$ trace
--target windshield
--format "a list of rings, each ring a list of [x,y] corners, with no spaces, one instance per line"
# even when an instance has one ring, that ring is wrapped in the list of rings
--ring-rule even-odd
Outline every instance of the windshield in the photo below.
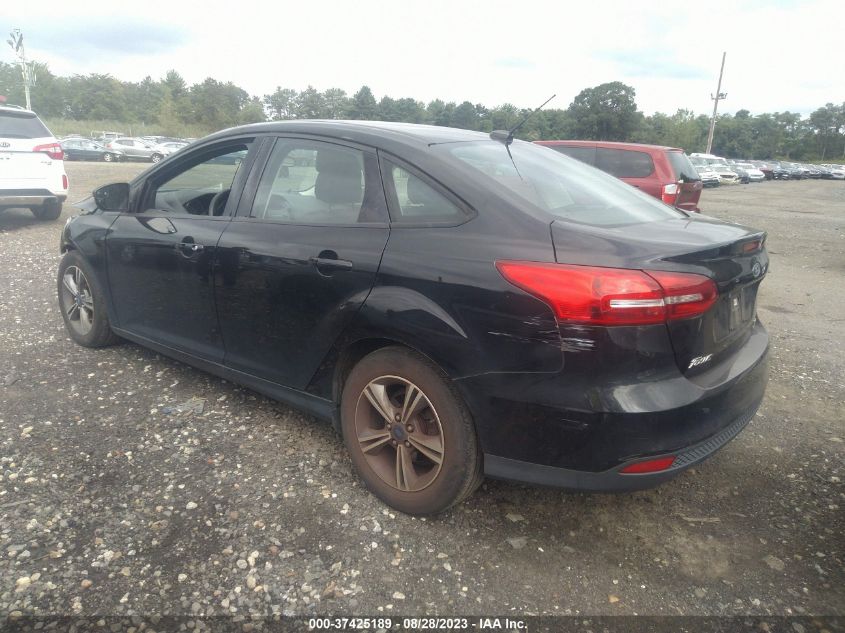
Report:
[[[434,146],[435,151],[447,152],[479,172],[480,176],[503,186],[525,201],[557,218],[597,226],[623,225],[684,217],[682,213],[633,188],[608,174],[552,150],[531,143],[516,141],[509,147],[513,162],[508,153],[508,147],[499,141],[487,141],[451,143]]]

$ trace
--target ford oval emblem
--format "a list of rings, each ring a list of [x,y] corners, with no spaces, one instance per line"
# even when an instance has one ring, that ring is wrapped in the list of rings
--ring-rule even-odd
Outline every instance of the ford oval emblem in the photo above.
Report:
[[[760,277],[762,273],[762,268],[759,262],[755,261],[752,266],[751,271],[752,274],[754,278]]]

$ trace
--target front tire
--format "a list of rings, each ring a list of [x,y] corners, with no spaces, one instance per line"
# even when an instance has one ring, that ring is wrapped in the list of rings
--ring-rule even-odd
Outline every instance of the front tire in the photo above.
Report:
[[[157,154],[152,154],[151,159],[152,163],[157,163],[161,161],[163,157],[163,155],[156,153]]]
[[[112,162],[113,158],[112,154],[108,153],[104,153],[102,157],[103,161],[106,162]]]
[[[57,286],[59,305],[66,329],[72,340],[83,347],[98,348],[113,344],[119,340],[111,329],[105,305],[105,296],[90,266],[77,252],[72,250],[66,253],[60,263],[57,281]]]
[[[36,219],[43,221],[54,221],[60,217],[62,209],[62,203],[57,200],[51,202],[47,202],[38,207],[34,207],[30,209]]]
[[[482,459],[471,415],[456,389],[443,372],[423,356],[404,347],[386,347],[378,350],[365,357],[354,367],[344,385],[341,401],[341,428],[353,465],[370,491],[393,508],[411,515],[427,515],[439,513],[467,498],[482,482]]]

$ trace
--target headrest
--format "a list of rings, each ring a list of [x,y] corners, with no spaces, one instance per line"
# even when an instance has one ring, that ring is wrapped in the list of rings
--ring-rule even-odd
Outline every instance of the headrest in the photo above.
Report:
[[[315,167],[318,173],[315,185],[315,198],[330,204],[359,204],[363,198],[361,164],[355,154],[344,150],[322,149],[318,151]]]

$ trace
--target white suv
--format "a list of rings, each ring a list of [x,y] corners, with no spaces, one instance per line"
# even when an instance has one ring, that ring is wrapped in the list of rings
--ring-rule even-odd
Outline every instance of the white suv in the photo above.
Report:
[[[64,167],[62,147],[34,112],[15,106],[0,105],[0,210],[16,207],[29,208],[37,219],[54,220],[60,216],[62,204],[67,198],[68,180]]]

